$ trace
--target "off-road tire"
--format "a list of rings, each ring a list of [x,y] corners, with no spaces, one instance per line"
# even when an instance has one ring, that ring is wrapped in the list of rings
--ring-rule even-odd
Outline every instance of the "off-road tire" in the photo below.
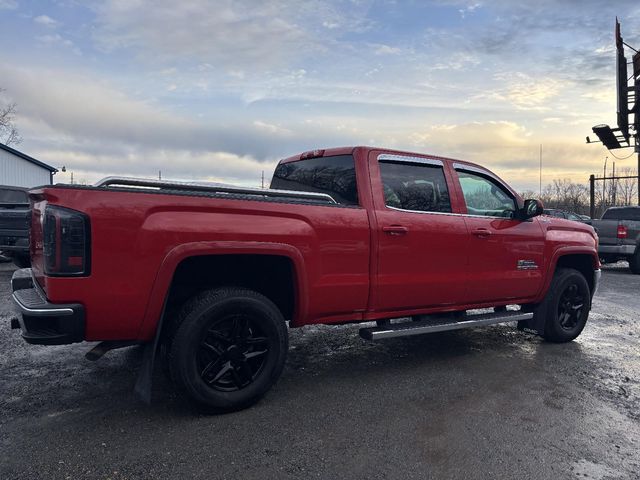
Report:
[[[222,413],[244,409],[256,403],[277,381],[283,369],[288,349],[288,335],[285,321],[279,309],[266,297],[252,290],[233,287],[225,287],[201,292],[186,302],[168,327],[172,337],[169,343],[168,360],[171,378],[179,389],[183,393],[197,405],[212,413]]]
[[[587,320],[591,305],[591,296],[589,286],[583,275],[577,270],[570,268],[558,268],[555,273],[545,299],[535,308],[534,313],[535,317],[543,316],[544,326],[543,336],[548,342],[561,343],[572,341],[582,332]]]

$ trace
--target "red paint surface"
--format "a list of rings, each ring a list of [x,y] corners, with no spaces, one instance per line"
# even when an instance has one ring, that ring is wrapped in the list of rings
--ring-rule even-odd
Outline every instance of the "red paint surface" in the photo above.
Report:
[[[324,150],[324,156],[354,153],[360,202],[359,208],[346,208],[118,191],[90,188],[48,187],[32,193],[34,212],[32,223],[32,264],[36,279],[52,303],[77,302],[86,306],[86,340],[149,339],[153,336],[175,268],[183,259],[196,255],[255,254],[288,256],[294,267],[296,299],[292,325],[357,321],[509,303],[537,302],[544,296],[559,256],[574,253],[589,254],[598,267],[595,235],[589,226],[558,219],[522,221],[468,216],[452,160],[413,153],[409,155],[443,160],[452,204],[452,215],[396,211],[385,207],[377,161],[378,153],[406,153],[359,147]],[[77,278],[46,277],[43,273],[41,215],[47,203],[85,212],[91,219],[91,275]],[[517,270],[518,259],[535,260],[538,270]],[[472,234],[479,227],[491,231],[487,237]],[[299,155],[283,161],[301,159]]]

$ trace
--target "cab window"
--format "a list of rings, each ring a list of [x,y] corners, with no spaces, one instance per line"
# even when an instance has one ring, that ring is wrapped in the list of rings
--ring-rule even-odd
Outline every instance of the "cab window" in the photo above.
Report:
[[[424,212],[442,212],[447,213],[451,212],[451,206],[449,194],[442,166],[405,162],[380,160],[379,164],[386,206],[404,210]]]
[[[458,171],[458,175],[467,208],[467,214],[473,215],[512,218],[514,217],[516,210],[515,198],[503,187],[493,180],[481,175],[465,171]]]
[[[354,206],[358,204],[358,195],[354,159],[352,155],[341,155],[308,159],[279,164],[276,168],[270,185],[270,189],[288,190],[329,194],[339,204]]]

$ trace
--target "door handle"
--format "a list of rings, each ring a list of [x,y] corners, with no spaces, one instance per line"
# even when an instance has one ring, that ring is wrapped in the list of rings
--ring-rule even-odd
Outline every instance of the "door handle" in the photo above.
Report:
[[[478,228],[474,230],[473,229],[472,234],[480,238],[484,238],[488,237],[492,235],[492,233],[489,229],[483,228]]]
[[[382,228],[382,231],[390,235],[404,235],[408,233],[408,228],[400,225],[392,225],[390,226],[386,226]]]

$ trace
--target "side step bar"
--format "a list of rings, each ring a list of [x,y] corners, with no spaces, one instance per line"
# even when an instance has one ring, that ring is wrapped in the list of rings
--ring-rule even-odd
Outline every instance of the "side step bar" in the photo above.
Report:
[[[529,320],[533,318],[533,313],[524,313],[520,311],[508,311],[504,312],[470,315],[459,321],[453,321],[449,318],[439,318],[435,317],[423,320],[398,323],[377,327],[360,328],[360,336],[365,339],[373,341],[383,339],[406,336],[439,332],[474,327],[486,326],[500,323]]]

